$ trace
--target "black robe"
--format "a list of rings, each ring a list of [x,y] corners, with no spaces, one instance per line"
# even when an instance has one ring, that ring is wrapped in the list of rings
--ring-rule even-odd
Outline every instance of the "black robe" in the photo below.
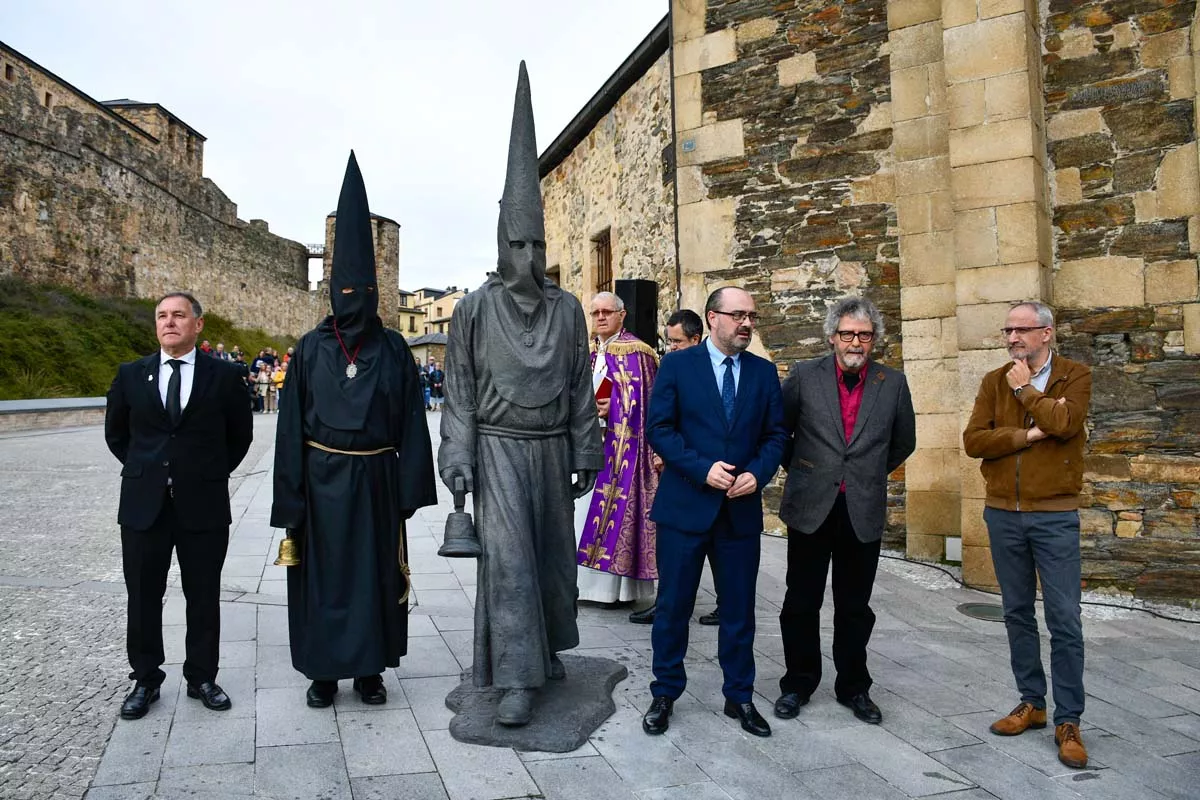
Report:
[[[346,378],[347,361],[329,318],[298,341],[289,367],[280,405],[276,438],[272,527],[294,529],[299,539],[300,565],[288,569],[289,628],[293,667],[311,679],[332,680],[377,674],[398,664],[407,649],[407,603],[399,603],[408,583],[399,566],[403,524],[420,507],[437,504],[432,455],[421,389],[411,353],[400,334],[380,328],[365,337],[356,358],[357,376]],[[340,451],[394,450],[374,455],[346,455],[312,447],[309,441]]]

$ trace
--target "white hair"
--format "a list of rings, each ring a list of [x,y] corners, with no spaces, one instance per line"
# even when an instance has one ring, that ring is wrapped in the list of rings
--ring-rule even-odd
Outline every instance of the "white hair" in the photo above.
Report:
[[[596,294],[592,299],[593,304],[598,300],[611,300],[616,311],[625,311],[625,303],[619,296],[612,292],[604,291]]]

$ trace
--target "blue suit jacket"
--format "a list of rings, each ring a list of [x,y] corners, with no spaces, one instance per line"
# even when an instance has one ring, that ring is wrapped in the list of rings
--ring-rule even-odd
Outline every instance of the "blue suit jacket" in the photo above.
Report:
[[[712,527],[726,494],[707,485],[706,478],[713,463],[719,460],[737,466],[736,473],[751,472],[759,486],[755,493],[729,501],[729,512],[735,533],[758,535],[763,529],[761,490],[774,476],[780,464],[787,435],[783,422],[781,387],[776,369],[769,361],[745,351],[741,356],[741,370],[732,421],[727,421],[707,348],[703,344],[664,355],[655,382],[648,411],[647,434],[650,446],[666,462],[650,516],[654,522],[686,531],[701,532]]]

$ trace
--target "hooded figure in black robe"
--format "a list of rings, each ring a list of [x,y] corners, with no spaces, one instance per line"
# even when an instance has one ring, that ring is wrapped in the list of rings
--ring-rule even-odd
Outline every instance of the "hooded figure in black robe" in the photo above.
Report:
[[[378,315],[378,292],[370,214],[361,174],[351,152],[338,205],[330,291],[333,314],[299,340],[289,366],[278,416],[271,523],[297,538],[300,564],[288,569],[289,628],[293,666],[313,681],[307,697],[311,707],[329,706],[341,678],[355,678],[354,687],[369,704],[386,702],[380,675],[385,668],[396,667],[407,648],[408,582],[405,560],[404,522],[419,508],[437,503],[431,449],[422,393],[414,359],[402,335],[384,327]]]
[[[590,490],[604,459],[592,388],[586,323],[579,301],[545,278],[545,232],[528,76],[521,63],[512,127],[507,172],[498,226],[499,268],[480,289],[456,303],[448,336],[439,468],[443,481],[451,487],[461,478],[474,496],[475,524],[483,550],[479,565],[475,608],[473,684],[504,689],[496,721],[506,725],[523,725],[531,720],[534,690],[565,673],[556,653],[577,646],[575,536],[573,528],[573,498]]]

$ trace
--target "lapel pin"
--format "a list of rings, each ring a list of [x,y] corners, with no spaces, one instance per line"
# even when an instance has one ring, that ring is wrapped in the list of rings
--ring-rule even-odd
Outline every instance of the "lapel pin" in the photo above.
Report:
[[[149,374],[148,376],[147,374],[147,381],[149,382],[153,381],[154,377],[153,374]]]

